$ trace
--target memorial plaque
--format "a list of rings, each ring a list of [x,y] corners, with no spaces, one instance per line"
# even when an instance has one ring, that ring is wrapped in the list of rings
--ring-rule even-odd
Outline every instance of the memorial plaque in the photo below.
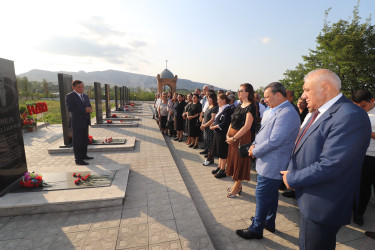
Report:
[[[59,94],[60,98],[60,103],[62,122],[63,135],[64,145],[66,147],[71,147],[72,145],[72,130],[70,122],[70,113],[67,108],[66,105],[65,98],[67,94],[73,91],[72,84],[72,75],[62,74],[63,73],[58,73]]]
[[[107,118],[111,117],[111,113],[110,100],[110,86],[109,84],[105,84],[105,102],[106,114],[106,118]]]
[[[94,87],[95,99],[96,117],[96,123],[100,124],[101,123],[103,122],[102,106],[101,93],[101,84],[97,82],[94,82]]]
[[[0,58],[0,160],[0,196],[4,195],[8,190],[27,170],[26,157],[25,155],[23,138],[21,121],[19,113],[18,96],[17,84],[14,66],[14,62],[12,61]]]
[[[119,90],[118,86],[115,86],[115,110],[118,110],[118,94]]]

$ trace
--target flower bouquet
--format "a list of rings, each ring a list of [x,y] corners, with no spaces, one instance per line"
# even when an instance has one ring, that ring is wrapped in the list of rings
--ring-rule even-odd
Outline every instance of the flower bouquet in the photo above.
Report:
[[[117,118],[118,117],[115,113],[114,115],[113,113],[112,118]]]
[[[88,136],[88,144],[92,144],[94,139],[93,140],[93,136],[89,135]]]
[[[90,180],[91,176],[90,174],[87,174],[85,177],[80,174],[74,173],[73,172],[73,177],[77,178],[74,182],[76,185],[80,185],[81,183],[86,182]]]
[[[112,123],[112,120],[107,120],[107,123],[110,124]]]
[[[33,171],[31,172],[25,172],[22,179],[19,183],[21,186],[26,187],[37,187],[43,184],[43,181],[42,176],[37,174]]]
[[[36,126],[36,120],[34,120],[32,116],[27,114],[28,113],[23,113],[25,114],[21,114],[22,128],[28,129],[26,128],[32,128]]]

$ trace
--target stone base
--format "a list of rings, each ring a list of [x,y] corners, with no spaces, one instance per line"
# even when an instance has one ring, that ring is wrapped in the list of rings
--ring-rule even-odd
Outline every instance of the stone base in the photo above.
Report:
[[[20,193],[9,193],[0,198],[0,216],[8,216],[34,214],[56,212],[73,211],[87,209],[117,206],[122,205],[124,199],[128,181],[130,166],[121,166],[116,169],[117,171],[111,186],[107,187],[63,190]],[[97,165],[96,173],[100,174],[106,170]],[[91,170],[87,167],[80,166],[80,170],[84,171]]]
[[[137,121],[141,119],[138,117],[133,116],[131,117],[119,117],[115,118],[109,117],[110,118],[103,117],[104,122],[105,121],[109,120],[116,121]]]
[[[111,123],[104,122],[102,123],[96,123],[90,126],[93,128],[98,127],[138,127],[138,122],[133,122],[129,121],[121,122],[120,120],[116,120],[108,119],[114,121]]]
[[[118,114],[118,113],[122,114],[137,113],[142,113],[142,110],[136,110],[122,111],[118,111],[114,110],[112,111],[111,112],[111,113],[115,113]]]
[[[135,146],[135,137],[128,137],[126,138],[117,138],[120,139],[126,139],[126,143],[124,144],[111,145],[107,144],[99,145],[88,145],[88,152],[101,152],[105,151],[109,152],[114,151],[124,151],[133,150]],[[73,147],[65,148],[60,148],[59,146],[63,145],[63,141],[61,140],[62,141],[58,141],[53,144],[52,144],[50,148],[48,148],[48,153],[50,154],[65,153],[73,153]]]

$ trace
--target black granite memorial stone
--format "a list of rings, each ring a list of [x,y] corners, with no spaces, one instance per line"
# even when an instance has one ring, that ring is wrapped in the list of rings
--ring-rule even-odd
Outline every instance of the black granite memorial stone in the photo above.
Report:
[[[118,110],[118,94],[119,90],[118,86],[115,86],[115,96],[114,94],[115,98],[115,110]]]
[[[27,170],[26,157],[25,155],[21,121],[19,113],[18,96],[17,84],[14,66],[14,62],[12,61],[0,58],[0,160],[0,196],[5,194]]]
[[[59,94],[60,98],[60,103],[62,122],[63,135],[64,145],[63,147],[71,147],[72,145],[72,129],[70,125],[70,113],[67,108],[66,105],[65,98],[67,94],[73,91],[72,84],[72,75],[62,74],[63,73],[58,73]]]
[[[124,104],[124,91],[123,87],[120,87],[120,107],[123,108]]]
[[[95,99],[96,117],[96,123],[101,124],[99,123],[103,123],[102,105],[101,94],[101,84],[97,82],[94,82],[94,87]]]
[[[106,118],[110,118],[111,116],[110,98],[110,86],[109,84],[105,84],[105,104],[106,114]]]
[[[126,99],[126,87],[124,86],[122,87],[123,91],[123,106],[127,105],[126,104],[125,97]]]
[[[125,104],[128,104],[129,102],[129,97],[128,99],[129,92],[127,87],[125,87]]]

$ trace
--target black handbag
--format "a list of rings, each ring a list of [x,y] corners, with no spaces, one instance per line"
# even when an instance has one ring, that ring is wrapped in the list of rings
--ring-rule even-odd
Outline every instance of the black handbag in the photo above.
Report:
[[[243,144],[238,146],[239,152],[240,157],[250,157],[249,154],[249,152],[248,152],[252,144],[253,143],[249,143],[247,144]]]

